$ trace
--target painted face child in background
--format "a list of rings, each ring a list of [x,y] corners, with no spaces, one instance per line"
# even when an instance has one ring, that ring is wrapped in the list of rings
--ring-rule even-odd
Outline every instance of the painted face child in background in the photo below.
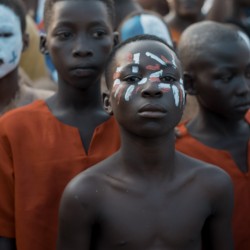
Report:
[[[0,14],[1,12],[0,19],[0,78],[4,77],[18,66],[23,48],[23,43],[20,19],[18,17],[11,9],[3,5],[0,5]]]
[[[119,106],[119,108],[114,107],[114,112],[121,112],[121,114],[116,114],[117,119],[127,119],[128,123],[133,121],[130,116],[139,114],[139,118],[146,118],[158,120],[162,118],[168,119],[167,123],[162,123],[170,125],[165,127],[172,127],[177,124],[182,114],[185,102],[185,96],[182,79],[181,66],[174,52],[164,44],[157,41],[147,41],[135,41],[126,45],[119,50],[116,55],[114,60],[114,64],[113,86],[111,90],[111,99],[116,102],[115,106]]]

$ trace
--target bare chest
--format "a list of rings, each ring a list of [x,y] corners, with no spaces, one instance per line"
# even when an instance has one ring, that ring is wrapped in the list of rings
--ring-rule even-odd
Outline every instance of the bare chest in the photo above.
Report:
[[[122,247],[130,250],[137,249],[158,249],[186,249],[200,249],[201,233],[204,223],[210,212],[208,203],[202,192],[190,190],[188,191],[183,190],[176,195],[177,190],[171,193],[166,192],[160,193],[154,192],[150,192],[146,195],[131,197],[128,190],[120,195],[112,195],[108,202],[104,204],[101,213],[101,225],[99,233],[100,245],[106,247],[101,249],[118,249]]]

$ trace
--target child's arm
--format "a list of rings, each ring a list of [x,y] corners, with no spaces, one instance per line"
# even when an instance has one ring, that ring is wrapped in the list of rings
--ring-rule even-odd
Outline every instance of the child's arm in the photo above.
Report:
[[[59,216],[59,231],[57,245],[57,250],[86,250],[90,249],[92,230],[94,226],[95,222],[95,212],[93,206],[96,202],[92,200],[95,199],[95,194],[93,194],[93,188],[89,189],[88,180],[84,184],[77,182],[73,179],[70,183],[66,188],[63,194],[60,205]]]
[[[207,220],[203,229],[202,235],[203,237],[202,242],[203,240],[203,250],[230,250],[234,249],[233,244],[231,226],[232,228],[232,221],[233,199],[233,189],[230,177],[227,174],[224,173],[217,175],[215,179],[210,180],[213,186],[212,195],[213,202],[213,206],[210,217]]]
[[[15,239],[5,238],[0,236],[0,249],[3,250],[16,250]]]

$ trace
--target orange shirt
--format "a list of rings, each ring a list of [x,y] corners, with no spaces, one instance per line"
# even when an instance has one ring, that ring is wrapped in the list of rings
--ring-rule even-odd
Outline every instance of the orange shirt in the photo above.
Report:
[[[235,246],[235,250],[250,250],[250,140],[248,146],[248,172],[244,173],[240,171],[231,155],[228,151],[215,149],[207,146],[197,140],[190,135],[186,129],[185,124],[182,124],[177,127],[177,132],[178,136],[176,140],[176,149],[181,152],[197,159],[216,165],[220,167],[228,173],[231,177],[234,187],[234,203],[233,226],[233,234]]]
[[[52,115],[44,101],[37,101],[32,104],[13,110],[1,117],[0,122],[0,205],[0,236],[14,238],[16,238],[17,250],[55,250],[56,246],[59,200],[65,186],[75,175],[104,159],[116,151],[120,145],[119,131],[118,126],[113,117],[97,127],[94,133],[88,152],[84,150],[78,129],[62,123]]]

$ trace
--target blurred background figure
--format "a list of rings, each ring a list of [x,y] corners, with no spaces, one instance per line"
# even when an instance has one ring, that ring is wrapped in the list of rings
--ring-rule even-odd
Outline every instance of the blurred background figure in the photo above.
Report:
[[[149,10],[154,11],[163,16],[166,16],[164,15],[168,14],[169,10],[168,2],[165,0],[137,0],[137,1],[145,10]]]
[[[170,13],[165,16],[165,20],[169,27],[170,28],[173,39],[177,44],[178,42],[181,34],[184,30],[186,28],[190,25],[196,22],[200,21],[204,19],[204,15],[202,11],[202,8],[204,4],[205,0],[167,0],[170,8]]]
[[[115,19],[114,30],[117,30],[118,27],[125,18],[132,13],[136,11],[141,11],[144,9],[134,0],[114,0],[115,10]]]
[[[19,65],[22,52],[27,49],[29,42],[29,38],[26,32],[26,18],[25,9],[20,0],[0,0],[0,49],[1,47],[0,54],[0,115],[10,110],[30,103],[37,99],[45,99],[52,95],[52,91],[41,90],[33,88],[27,85],[33,85],[23,70],[19,70]]]
[[[120,37],[120,41],[123,41],[127,39],[137,35],[148,34],[157,36],[164,40],[169,46],[173,47],[173,43],[170,32],[166,24],[161,16],[154,12],[150,11],[142,11],[138,12],[135,12],[125,18],[125,19],[118,28],[118,30]]]

